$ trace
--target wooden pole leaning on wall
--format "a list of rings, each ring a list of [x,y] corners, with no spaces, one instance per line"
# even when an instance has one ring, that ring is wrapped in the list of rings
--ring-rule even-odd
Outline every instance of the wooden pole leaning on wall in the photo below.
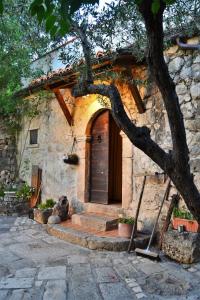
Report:
[[[160,251],[162,249],[162,245],[165,232],[167,232],[168,229],[170,224],[171,218],[173,211],[173,210],[178,204],[180,198],[179,194],[175,194],[171,196],[171,200],[168,210],[167,215],[161,230],[159,241],[159,247]]]
[[[142,187],[140,194],[139,200],[138,203],[136,212],[135,216],[135,220],[132,232],[131,237],[128,248],[128,253],[130,253],[134,240],[135,236],[136,236],[137,228],[137,222],[139,214],[141,204],[144,190],[146,181],[146,175],[145,175],[143,180]]]

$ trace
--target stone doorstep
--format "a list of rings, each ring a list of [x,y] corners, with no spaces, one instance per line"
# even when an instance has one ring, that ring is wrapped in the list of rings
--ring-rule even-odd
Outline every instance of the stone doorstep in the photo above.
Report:
[[[92,250],[96,250],[119,251],[126,251],[128,247],[129,241],[129,239],[117,237],[110,237],[98,236],[94,234],[72,228],[60,226],[62,225],[52,225],[48,224],[47,227],[47,232],[52,235],[58,238],[74,244],[80,245],[80,246],[88,248]],[[134,239],[135,245],[136,247],[141,248],[146,248],[147,245],[150,237],[149,235],[141,234],[140,234]]]
[[[107,216],[109,216],[117,218],[119,214],[123,214],[124,210],[123,209],[120,205],[106,205],[95,203],[88,202],[83,204],[84,208],[84,211],[88,213],[103,214]]]
[[[72,224],[81,226],[87,229],[91,229],[99,231],[106,231],[111,230],[117,228],[118,224],[118,218],[114,218],[110,216],[103,215],[95,213],[90,213],[85,212],[81,213],[72,215]]]

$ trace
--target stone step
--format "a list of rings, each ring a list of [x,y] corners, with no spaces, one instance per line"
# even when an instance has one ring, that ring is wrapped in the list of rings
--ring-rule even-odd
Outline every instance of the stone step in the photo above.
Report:
[[[118,222],[118,218],[113,217],[94,213],[83,212],[83,213],[76,214],[72,215],[72,224],[82,226],[83,228],[90,229],[98,231],[106,231],[111,230],[117,228]]]
[[[98,236],[94,234],[83,231],[81,227],[80,230],[73,228],[68,227],[64,227],[58,224],[47,224],[47,232],[52,235],[68,242],[74,244],[94,250],[120,251],[127,251],[129,243],[129,239],[125,238],[117,237]],[[139,233],[137,237],[134,239],[134,243],[135,247],[144,249],[147,245],[150,237],[151,236]]]
[[[84,211],[88,213],[94,213],[101,214],[118,218],[119,216],[119,214],[123,214],[124,211],[122,207],[118,205],[106,205],[94,203],[89,202],[91,203],[84,203]]]

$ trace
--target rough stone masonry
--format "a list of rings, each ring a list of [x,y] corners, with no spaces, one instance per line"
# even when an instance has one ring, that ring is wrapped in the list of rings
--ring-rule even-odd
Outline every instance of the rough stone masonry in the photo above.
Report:
[[[88,123],[97,111],[103,108],[103,104],[99,102],[96,94],[75,100],[71,97],[69,88],[63,91],[63,96],[69,105],[70,112],[73,113],[74,123],[73,129],[68,125],[64,115],[56,99],[52,98],[47,112],[44,102],[43,114],[30,122],[25,120],[17,141],[17,150],[20,154],[24,148],[22,164],[20,170],[20,176],[30,184],[32,165],[38,165],[42,170],[42,199],[53,198],[57,200],[62,194],[67,196],[76,211],[84,208],[86,173],[86,152],[87,136],[86,131]],[[200,139],[200,55],[198,51],[180,50],[176,45],[165,51],[164,55],[171,75],[176,85],[177,92],[184,117],[188,144],[190,152],[190,162],[195,181],[200,189],[200,149],[199,145]],[[122,208],[125,214],[132,215],[136,208],[144,174],[148,174],[139,221],[139,228],[148,229],[152,226],[163,196],[165,187],[165,177],[162,171],[144,154],[130,143],[127,137],[121,131],[122,141]],[[159,92],[154,85],[148,86],[142,84],[138,86],[141,97],[146,107],[146,113],[139,114],[129,89],[125,84],[119,84],[119,89],[129,115],[139,126],[147,125],[151,130],[151,137],[168,152],[171,148],[171,136],[166,112]],[[65,165],[62,160],[63,154],[70,153],[75,135],[76,141],[73,151],[79,156],[79,166]],[[134,65],[132,70],[133,78],[140,80],[147,79],[147,66]],[[38,129],[38,145],[31,146],[26,138],[29,129]],[[188,43],[199,43],[199,37],[188,40]],[[168,202],[163,208],[163,216],[167,212]],[[173,188],[172,193],[177,192]]]

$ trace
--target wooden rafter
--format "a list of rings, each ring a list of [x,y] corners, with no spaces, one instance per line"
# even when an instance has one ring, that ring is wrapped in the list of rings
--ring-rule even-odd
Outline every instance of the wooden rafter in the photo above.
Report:
[[[128,85],[130,90],[135,102],[137,108],[139,113],[141,114],[145,112],[145,109],[144,104],[139,93],[137,86],[133,83],[129,83]]]
[[[63,96],[59,88],[55,88],[57,89],[53,89],[53,91],[63,112],[67,120],[69,125],[71,126],[73,123],[73,119],[69,110],[65,101],[64,100]]]
[[[140,94],[136,85],[130,80],[128,83],[128,86],[130,90],[134,100],[139,113],[141,114],[145,112],[146,110],[143,102],[141,98]],[[132,79],[132,75],[131,70],[127,70],[126,72],[129,78]]]

